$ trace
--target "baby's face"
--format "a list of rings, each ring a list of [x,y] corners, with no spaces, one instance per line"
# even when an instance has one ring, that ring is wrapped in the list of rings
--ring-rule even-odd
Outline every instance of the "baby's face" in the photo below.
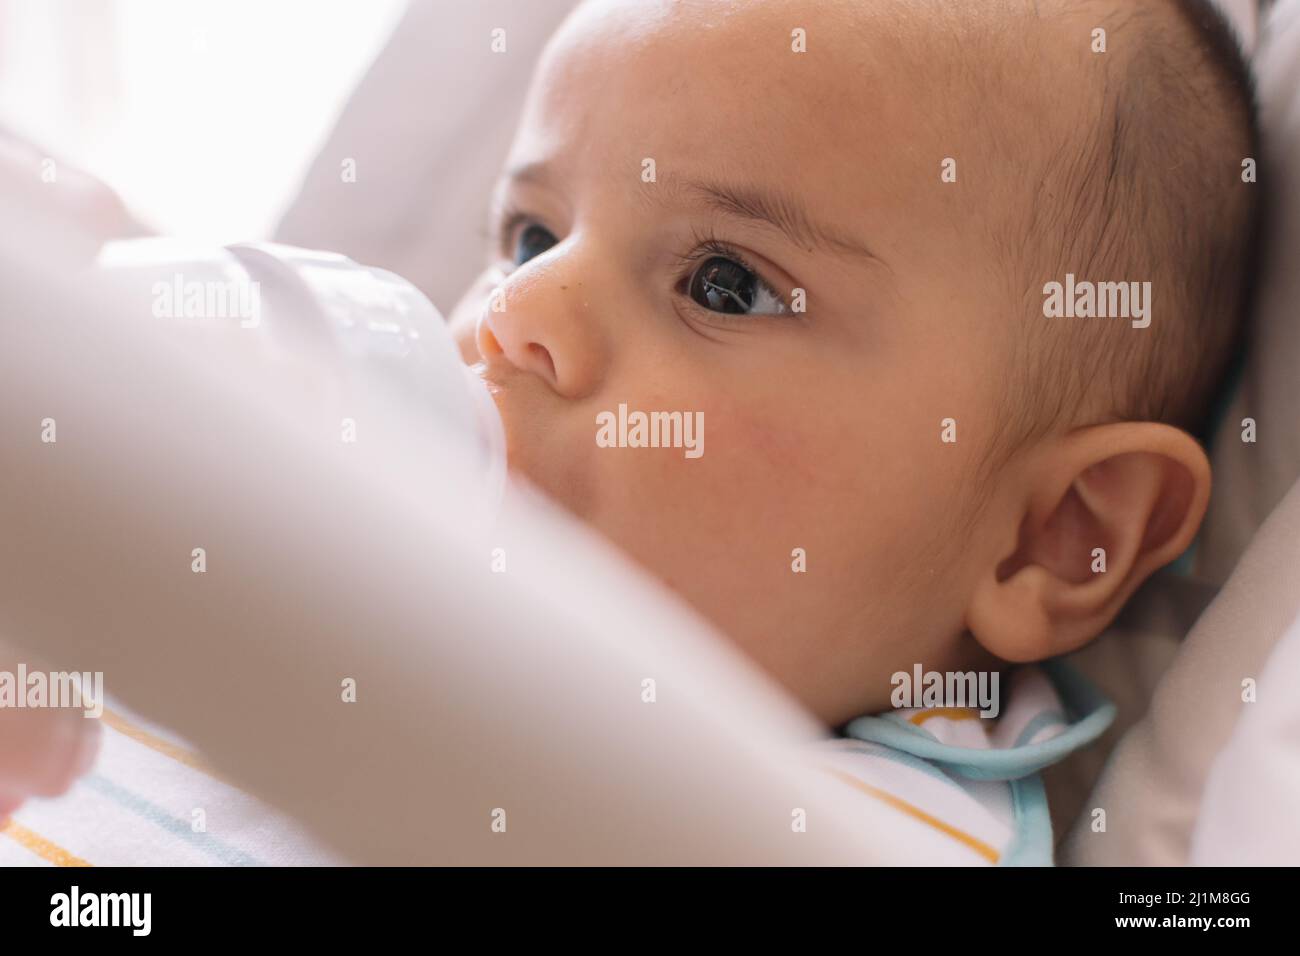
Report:
[[[888,704],[890,674],[919,662],[931,669],[970,664],[980,653],[962,636],[966,599],[981,556],[954,531],[968,504],[968,472],[991,436],[1005,359],[1006,300],[985,234],[961,227],[971,192],[941,180],[943,158],[963,156],[975,117],[954,124],[925,68],[925,42],[900,36],[906,5],[866,15],[853,3],[680,1],[588,4],[561,30],[537,78],[498,193],[504,221],[495,263],[459,305],[453,320],[497,389],[512,465],[679,592],[824,719],[833,723]],[[703,423],[702,448],[617,447],[619,406],[631,413],[676,412]],[[956,419],[956,443],[941,440],[947,418]],[[797,49],[796,28],[806,31],[806,53]]]

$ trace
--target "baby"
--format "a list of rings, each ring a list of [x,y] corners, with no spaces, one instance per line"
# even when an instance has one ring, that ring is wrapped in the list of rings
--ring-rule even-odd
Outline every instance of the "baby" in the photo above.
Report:
[[[1106,707],[1037,668],[1007,676],[999,726],[901,696],[899,674],[991,674],[1076,651],[1099,634],[1148,577],[1189,548],[1207,507],[1211,470],[1198,438],[1248,312],[1259,206],[1252,165],[1259,154],[1249,75],[1225,22],[1202,0],[1067,2],[1063,0],[593,0],[576,10],[552,41],[538,70],[497,195],[494,261],[453,313],[463,351],[492,385],[506,427],[511,464],[684,597],[831,727],[886,710],[883,731],[850,722],[848,735],[937,763],[947,775],[1010,781],[1005,799],[1020,806],[1033,771],[1101,732]],[[609,437],[619,407],[699,422],[701,455]],[[1039,749],[1009,772],[943,758],[943,747],[994,750],[1029,744]],[[1021,818],[1012,813],[1007,838],[978,838],[975,856],[1007,863]],[[890,790],[854,770],[860,790]]]

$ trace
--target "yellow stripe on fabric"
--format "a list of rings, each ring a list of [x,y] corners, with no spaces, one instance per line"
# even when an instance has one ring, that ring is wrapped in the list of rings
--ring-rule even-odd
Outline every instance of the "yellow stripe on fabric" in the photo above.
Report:
[[[939,819],[910,803],[892,794],[877,788],[844,771],[823,765],[820,769],[829,773],[859,790],[882,801],[904,813],[928,825],[949,837],[963,844],[993,864],[997,864],[1000,858],[999,851],[987,843]]]
[[[143,745],[184,765],[208,775],[222,782],[226,782],[197,754],[134,725],[118,714],[106,708],[103,713],[101,720],[111,728]]]
[[[14,821],[10,821],[0,829],[0,833],[12,839],[28,850],[56,866],[63,867],[91,867],[91,864]]]

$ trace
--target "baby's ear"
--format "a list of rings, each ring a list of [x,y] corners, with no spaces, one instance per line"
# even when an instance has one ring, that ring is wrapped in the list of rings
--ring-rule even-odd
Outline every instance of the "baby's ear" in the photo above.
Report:
[[[1003,660],[1015,662],[1038,660],[1075,650],[1099,634],[1110,623],[1133,592],[1156,570],[1177,558],[1190,544],[1204,515],[1210,490],[1210,466],[1203,450],[1189,434],[1170,426],[1151,422],[1127,422],[1086,427],[1071,433],[1027,464],[1026,498],[1015,513],[1020,517],[1018,533],[977,582],[967,613],[967,627],[982,646]]]

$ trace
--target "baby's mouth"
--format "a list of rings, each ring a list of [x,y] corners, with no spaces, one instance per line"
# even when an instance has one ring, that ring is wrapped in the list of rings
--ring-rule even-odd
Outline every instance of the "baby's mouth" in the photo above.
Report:
[[[469,370],[484,382],[487,387],[489,392],[495,396],[501,389],[501,384],[489,375],[489,367],[487,361],[481,361],[468,366]]]
[[[467,366],[467,371],[482,382],[496,411],[496,416],[504,446],[507,465],[514,469],[516,459],[515,448],[516,430],[515,413],[507,406],[512,404],[501,373],[507,369],[486,359]]]

